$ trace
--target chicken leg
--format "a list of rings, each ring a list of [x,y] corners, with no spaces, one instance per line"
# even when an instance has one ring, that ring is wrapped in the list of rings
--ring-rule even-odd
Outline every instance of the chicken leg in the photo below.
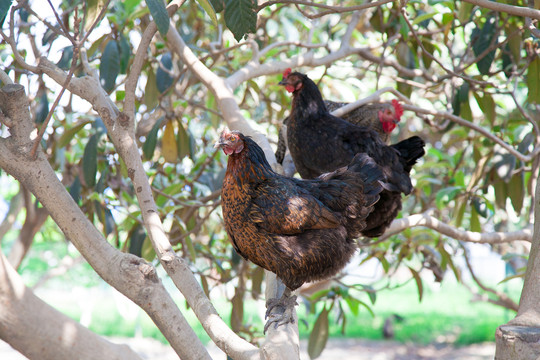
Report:
[[[265,319],[268,319],[264,328],[264,334],[273,323],[275,330],[278,326],[290,323],[294,323],[294,308],[297,304],[296,300],[297,296],[292,294],[290,289],[288,288],[278,279],[278,285],[276,298],[269,299],[266,304],[267,308]],[[281,292],[281,295],[278,299],[278,297]]]

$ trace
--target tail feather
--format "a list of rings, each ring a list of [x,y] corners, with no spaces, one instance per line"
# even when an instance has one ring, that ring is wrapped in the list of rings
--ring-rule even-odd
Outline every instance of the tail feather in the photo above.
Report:
[[[403,163],[404,169],[408,174],[416,162],[420,158],[425,154],[424,145],[425,147],[425,142],[421,138],[417,136],[413,136],[398,143],[391,146],[395,149],[400,153],[400,159]]]

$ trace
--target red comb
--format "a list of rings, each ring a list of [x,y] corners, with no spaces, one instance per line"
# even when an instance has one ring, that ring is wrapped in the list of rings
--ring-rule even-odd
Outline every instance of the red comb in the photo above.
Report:
[[[402,105],[397,101],[399,100],[393,99],[391,102],[395,110],[395,114],[398,119],[403,115],[403,110]]]
[[[288,68],[284,71],[283,76],[283,78],[287,78],[290,74],[292,70],[290,69],[292,68]]]

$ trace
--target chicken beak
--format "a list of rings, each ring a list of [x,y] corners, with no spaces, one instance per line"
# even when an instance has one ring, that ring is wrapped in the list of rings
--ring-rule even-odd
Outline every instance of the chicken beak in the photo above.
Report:
[[[224,145],[226,145],[220,140],[222,139],[218,140],[214,145],[215,150],[216,149],[222,147]]]
[[[284,86],[288,84],[287,81],[287,79],[285,78],[283,79],[277,84],[282,85]]]

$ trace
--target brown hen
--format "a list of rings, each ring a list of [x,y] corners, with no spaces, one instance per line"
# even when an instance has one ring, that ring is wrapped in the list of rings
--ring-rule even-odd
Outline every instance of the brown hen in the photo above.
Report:
[[[267,161],[261,148],[250,138],[236,131],[225,130],[217,143],[229,157],[222,189],[222,209],[226,230],[236,251],[246,259],[276,274],[287,288],[279,299],[273,299],[267,303],[267,316],[275,306],[283,312],[268,320],[265,330],[273,323],[277,325],[293,321],[292,312],[296,297],[289,294],[306,282],[327,278],[336,274],[348,263],[356,248],[355,239],[366,226],[366,219],[372,211],[382,189],[381,182],[383,175],[378,165],[368,155],[360,154],[353,158],[349,165],[310,181],[285,177],[274,172]]]

